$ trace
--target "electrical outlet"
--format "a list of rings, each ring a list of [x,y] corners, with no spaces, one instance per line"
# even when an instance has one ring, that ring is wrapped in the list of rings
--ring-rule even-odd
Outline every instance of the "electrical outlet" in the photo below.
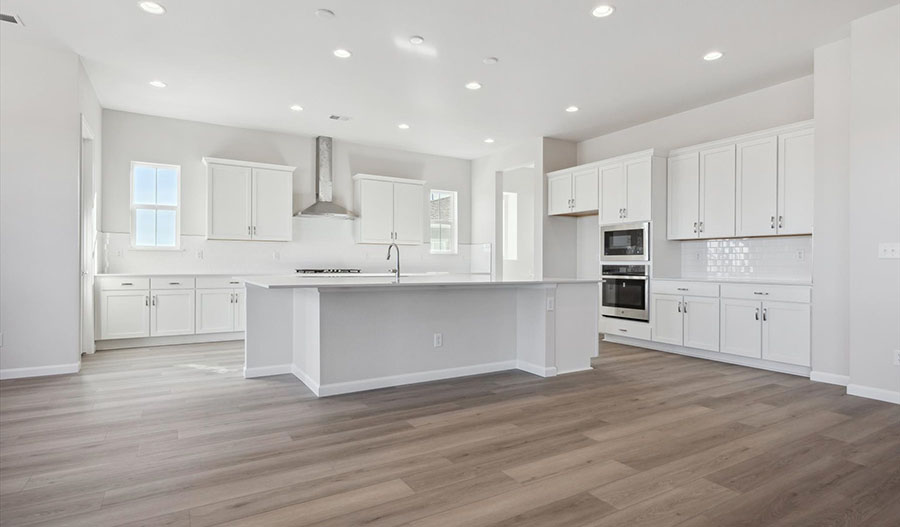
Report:
[[[437,348],[442,347],[442,333],[434,333],[433,338],[434,347]]]
[[[546,303],[546,307],[547,311],[554,311],[555,307],[555,298],[551,296],[548,296],[547,299]]]
[[[801,249],[802,250],[798,250],[796,254],[797,260],[802,261],[805,259],[805,251]]]
[[[900,366],[900,349],[893,351],[893,364],[896,366]]]
[[[202,249],[198,249],[196,255],[197,253],[197,257],[199,260],[203,260],[204,258],[204,252]]]
[[[278,250],[274,250],[276,251],[273,251],[273,260],[277,262],[280,261],[281,256],[279,251]]]
[[[900,243],[880,243],[878,247],[878,257],[881,259],[900,259]]]

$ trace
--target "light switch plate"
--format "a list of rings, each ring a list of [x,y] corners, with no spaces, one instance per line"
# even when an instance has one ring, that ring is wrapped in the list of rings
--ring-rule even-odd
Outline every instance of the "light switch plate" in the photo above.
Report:
[[[434,333],[433,340],[434,346],[435,348],[442,347],[442,333]]]
[[[898,349],[893,351],[893,365],[898,366],[900,366],[900,349]]]
[[[878,249],[878,257],[881,259],[900,259],[900,243],[880,243]]]
[[[547,302],[546,307],[547,311],[554,311],[555,307],[555,298],[551,296],[547,296]]]

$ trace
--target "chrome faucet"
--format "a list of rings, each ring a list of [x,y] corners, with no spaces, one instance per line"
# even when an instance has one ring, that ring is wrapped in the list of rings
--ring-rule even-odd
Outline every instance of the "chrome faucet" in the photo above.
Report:
[[[391,249],[394,248],[396,249],[396,261],[397,259],[396,267],[393,271],[395,274],[397,284],[400,282],[400,253],[399,246],[395,243],[391,243],[388,248],[387,256],[386,260],[390,260],[391,256]]]

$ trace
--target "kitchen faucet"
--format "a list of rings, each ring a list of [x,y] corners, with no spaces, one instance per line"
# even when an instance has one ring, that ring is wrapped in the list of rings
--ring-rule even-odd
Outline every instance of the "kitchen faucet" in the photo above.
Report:
[[[396,269],[393,270],[395,274],[396,278],[396,282],[399,283],[400,281],[400,253],[399,246],[395,243],[391,243],[388,247],[387,258],[385,259],[390,260],[391,256],[391,249],[394,248],[396,249],[396,261],[397,259]]]

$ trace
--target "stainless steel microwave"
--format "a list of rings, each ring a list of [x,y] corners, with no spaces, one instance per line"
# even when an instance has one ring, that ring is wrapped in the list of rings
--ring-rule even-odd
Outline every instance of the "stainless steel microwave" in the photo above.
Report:
[[[649,252],[650,222],[636,222],[631,223],[603,226],[601,228],[601,260],[608,261],[624,260],[631,261],[649,261],[650,257]]]

